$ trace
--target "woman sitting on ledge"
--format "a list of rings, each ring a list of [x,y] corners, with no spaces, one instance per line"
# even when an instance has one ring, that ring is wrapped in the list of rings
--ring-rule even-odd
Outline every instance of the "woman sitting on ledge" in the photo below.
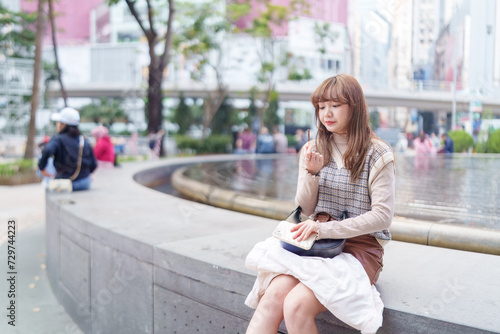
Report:
[[[59,179],[72,179],[72,191],[85,190],[90,189],[91,181],[91,173],[97,168],[97,162],[91,146],[79,131],[78,126],[80,119],[78,111],[72,108],[63,108],[61,112],[52,114],[51,119],[56,122],[56,128],[58,135],[54,136],[47,144],[39,161],[38,166],[43,176]],[[52,175],[45,170],[48,158],[54,156],[54,166],[56,171],[56,175]],[[84,141],[80,159],[80,140]],[[80,160],[80,165],[77,164]]]
[[[356,79],[348,75],[338,75],[324,81],[312,95],[318,132],[315,142],[311,142],[301,151],[296,202],[310,218],[292,228],[297,240],[304,240],[312,234],[318,239],[347,239],[342,253],[334,258],[302,257],[283,249],[277,239],[271,238],[257,244],[247,256],[246,266],[259,272],[256,282],[245,303],[256,310],[247,329],[247,333],[276,333],[283,318],[289,333],[319,333],[314,318],[327,309],[341,320],[364,333],[375,333],[382,324],[383,303],[374,285],[382,269],[383,245],[392,238],[388,230],[393,218],[395,185],[394,156],[390,147],[375,137],[369,126],[369,114],[362,89]],[[347,219],[340,221],[344,213]]]

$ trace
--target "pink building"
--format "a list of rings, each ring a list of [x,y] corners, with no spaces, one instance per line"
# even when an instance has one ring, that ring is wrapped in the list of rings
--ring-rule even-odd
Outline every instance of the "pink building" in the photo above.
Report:
[[[57,40],[61,45],[74,44],[90,43],[90,13],[94,8],[106,0],[60,0],[53,2],[55,14],[56,14]],[[37,11],[38,1],[21,0],[21,10],[24,12],[32,12]],[[45,43],[52,44],[50,33],[50,25],[47,21],[46,26],[47,33],[45,39]]]
[[[310,0],[309,3],[310,6],[308,14],[300,14],[300,16],[316,19],[328,22],[340,23],[347,26],[348,20],[348,0]],[[239,26],[243,29],[248,26],[257,15],[264,9],[264,5],[260,2],[256,0],[252,0],[252,13],[246,17],[239,21]],[[275,36],[286,36],[288,31],[288,24],[286,23],[281,26],[273,29]],[[291,0],[270,0],[274,4],[289,7]],[[229,0],[228,2],[239,1],[237,0]]]

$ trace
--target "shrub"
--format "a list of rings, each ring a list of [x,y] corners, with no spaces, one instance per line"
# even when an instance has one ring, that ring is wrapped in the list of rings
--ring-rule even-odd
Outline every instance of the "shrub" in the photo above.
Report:
[[[192,151],[192,153],[200,154],[215,153],[226,153],[232,149],[232,137],[229,135],[213,135],[209,136],[203,140],[201,139],[196,139],[186,135],[177,135],[175,137],[177,144],[178,149],[182,151]]]
[[[39,179],[36,174],[36,160],[29,160],[23,159],[12,162],[0,164],[0,185],[13,185],[30,183],[39,182]]]
[[[212,135],[207,137],[203,143],[198,153],[226,153],[232,151],[232,136],[226,135]]]
[[[454,152],[463,152],[468,150],[473,144],[473,137],[463,130],[458,130],[454,131],[451,131],[448,133],[449,137],[453,140],[454,146]]]
[[[500,153],[500,129],[498,129],[490,133],[490,134],[486,143],[486,152],[489,153]]]

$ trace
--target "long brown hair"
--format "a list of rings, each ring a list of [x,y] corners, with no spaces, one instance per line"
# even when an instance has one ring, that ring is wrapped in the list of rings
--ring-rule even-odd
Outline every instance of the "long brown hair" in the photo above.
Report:
[[[316,146],[319,151],[324,157],[324,165],[326,166],[330,161],[332,157],[332,149],[333,133],[329,132],[319,119],[319,102],[333,101],[349,105],[350,115],[348,120],[347,129],[348,142],[347,148],[343,156],[345,168],[350,171],[352,181],[358,179],[364,167],[364,163],[371,144],[371,139],[373,135],[370,127],[369,114],[364,95],[361,86],[355,78],[346,74],[341,74],[327,79],[311,94],[311,101],[315,108],[315,119],[318,129],[318,133],[316,137]]]

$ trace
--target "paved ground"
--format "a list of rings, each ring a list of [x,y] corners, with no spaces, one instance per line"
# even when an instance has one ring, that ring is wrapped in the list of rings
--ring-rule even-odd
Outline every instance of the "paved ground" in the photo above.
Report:
[[[0,266],[2,273],[0,281],[0,333],[5,334],[17,333],[26,334],[78,334],[82,333],[67,314],[56,298],[51,288],[45,268],[45,192],[39,184],[12,187],[0,186]],[[16,219],[18,229],[15,241],[16,255],[16,318],[15,327],[8,325],[7,308],[11,299],[7,296],[11,285],[6,281],[13,275],[8,275],[7,262],[7,223],[10,218]]]

